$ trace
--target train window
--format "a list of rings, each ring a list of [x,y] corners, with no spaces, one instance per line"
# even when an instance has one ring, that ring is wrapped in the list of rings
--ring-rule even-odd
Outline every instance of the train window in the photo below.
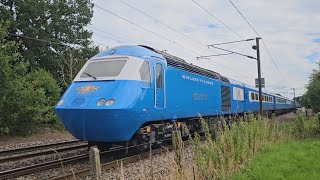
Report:
[[[258,94],[255,94],[255,100],[259,100]]]
[[[118,76],[123,68],[127,60],[114,60],[112,61],[96,61],[89,63],[83,72],[80,76],[80,78],[101,77],[111,77]]]
[[[162,65],[160,64],[156,64],[156,86],[157,88],[161,88],[162,86]]]
[[[142,65],[143,66],[141,66],[139,71],[140,75],[142,81],[146,81],[150,82],[151,81],[150,70],[149,63],[148,61],[144,61]]]

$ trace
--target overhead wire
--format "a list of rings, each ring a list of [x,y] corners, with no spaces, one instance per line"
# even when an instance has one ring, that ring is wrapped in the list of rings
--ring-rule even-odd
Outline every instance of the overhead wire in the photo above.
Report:
[[[106,9],[96,4],[94,6],[108,13],[125,21],[136,26],[149,32],[159,37],[177,45],[194,54],[200,56],[202,55],[198,53],[185,47],[184,46],[161,35],[144,27],[121,16]],[[206,47],[208,46],[204,44],[199,41],[192,38],[182,33],[181,33],[175,29],[159,20],[138,9],[133,6],[120,0],[122,3],[134,9],[152,19],[162,24],[175,32],[180,34],[189,39],[197,42],[203,46]],[[236,54],[240,55],[240,54],[247,57],[247,55],[244,55],[240,53],[235,52],[221,48],[217,48],[215,47],[213,48],[219,49],[223,51],[229,52],[231,54]],[[217,64],[222,65],[216,62],[213,62]],[[233,71],[235,71],[229,68],[227,68]]]
[[[127,39],[122,37],[111,33],[105,31],[94,27],[92,26],[88,26],[88,28],[101,32],[110,36],[112,36],[116,38],[124,40],[132,43],[138,44],[140,43]]]
[[[60,42],[55,42],[47,40],[35,38],[23,35],[15,34],[11,33],[7,33],[7,35],[11,36],[20,37],[27,39],[29,39],[42,42],[48,43],[55,44],[63,46],[69,46],[71,45],[64,44]]]
[[[208,45],[206,46],[213,46],[222,45],[236,43],[246,41],[251,41],[255,39],[245,39],[243,40],[233,41],[227,42],[219,43]]]
[[[148,14],[137,8],[127,3],[122,0],[118,0],[127,6],[137,11],[146,16],[163,25],[177,33],[191,40],[196,42],[205,47],[209,47],[208,46],[199,41],[192,38],[180,32],[174,28],[165,23],[164,23],[161,21]],[[225,55],[234,54],[243,55],[243,54],[235,52],[221,48],[217,48],[211,45],[208,45],[210,46],[214,47],[213,48],[228,52],[227,54],[223,54],[221,55]],[[246,41],[250,41],[254,39],[244,39],[246,40],[242,40],[236,41],[223,43],[215,44],[214,45],[226,44],[239,42]],[[245,57],[249,57],[247,56],[245,55]],[[220,56],[219,54],[218,56]],[[199,57],[201,57],[200,55]],[[251,56],[250,57],[251,59]]]
[[[195,57],[198,59],[207,59],[211,57],[220,56],[228,55],[233,54],[233,52],[229,52],[229,53],[220,54],[216,54],[203,56]]]
[[[245,21],[251,28],[255,33],[257,36],[261,38],[261,37],[257,31],[255,29],[244,16],[241,12],[235,5],[231,0],[228,1],[232,4],[232,5],[237,11]],[[263,39],[261,39],[263,44],[264,44],[264,46],[273,63],[279,73],[280,73],[280,71],[273,58],[267,47],[267,46]]]
[[[175,32],[185,37],[206,47],[206,45],[199,41],[190,37],[190,36],[185,35],[185,34],[180,32],[174,28],[167,24],[162,22],[162,21],[159,20],[150,15],[135,7],[127,3],[122,0],[119,1],[131,8],[137,11],[146,16],[163,25]]]
[[[96,7],[106,12],[123,20],[138,27],[147,31],[157,36],[162,38],[163,39],[179,46],[184,49],[190,52],[199,56],[201,56],[200,54],[188,48],[187,48],[180,44],[167,38],[168,37],[165,37],[157,33],[142,26],[121,16],[106,9],[96,4],[95,3],[95,7]]]
[[[246,38],[243,38],[240,34],[236,32],[229,26],[217,17],[212,13],[210,12],[204,7],[200,4],[194,0],[192,0],[193,2],[208,14],[213,18],[218,21],[222,24],[233,33],[241,39],[243,39],[239,41],[241,41],[245,39]],[[218,48],[214,46],[210,46],[213,48],[220,49],[220,50],[224,50],[226,49],[220,48]],[[243,55],[242,53],[235,53],[233,54],[238,54],[238,55],[242,54]],[[247,42],[247,45],[248,43],[251,47],[251,44]],[[230,52],[230,50],[225,51],[228,52]],[[245,55],[243,56],[247,57],[249,56]],[[253,56],[248,57],[250,58]]]
[[[200,4],[194,0],[192,0],[193,2],[206,12],[212,17],[218,21],[222,24],[228,29],[241,39],[246,39],[244,38],[238,33],[234,31],[231,27],[226,24],[221,20],[214,15],[214,14],[209,11],[204,7]]]
[[[235,54],[246,57],[252,59],[257,59],[255,57],[248,55],[240,53],[233,51],[218,47],[214,46],[211,46],[214,48],[229,52],[230,53]]]
[[[42,42],[48,43],[55,44],[63,46],[72,47],[71,45],[65,44],[61,42],[56,42],[43,39],[36,38],[23,35],[15,34],[11,33],[7,33],[7,35],[12,36],[19,37],[32,40]],[[98,42],[91,41],[93,42],[91,43],[94,43],[104,45],[108,47],[109,46]],[[77,44],[73,44],[81,47],[82,47],[84,46]]]

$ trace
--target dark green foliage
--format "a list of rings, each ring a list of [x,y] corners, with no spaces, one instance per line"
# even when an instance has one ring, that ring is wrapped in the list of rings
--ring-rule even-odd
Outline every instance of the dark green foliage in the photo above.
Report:
[[[310,77],[309,83],[307,86],[307,92],[304,96],[304,104],[309,105],[311,105],[310,106],[314,112],[320,112],[320,62],[319,64],[319,68],[318,70],[314,70],[311,76]]]
[[[53,106],[60,96],[60,88],[50,73],[42,69],[32,71],[28,71],[28,63],[23,62],[23,59],[21,55],[18,51],[18,45],[12,41],[5,40],[7,24],[0,20],[0,98],[0,136],[6,134],[11,134],[26,135],[37,129],[35,126],[39,125],[56,123],[56,118],[53,111]]]
[[[68,49],[72,49],[73,56],[79,61],[88,59],[98,52],[98,47],[90,47],[92,33],[83,28],[90,23],[93,13],[92,9],[93,5],[89,0],[57,0],[53,1],[49,0],[0,0],[0,1],[3,6],[0,6],[0,17],[6,20],[12,20],[10,26],[9,33],[22,35],[43,40],[45,41],[39,41],[27,38],[14,36],[10,35],[10,39],[20,43],[19,51],[26,61],[30,63],[30,68],[35,69],[40,67],[48,70],[59,81],[66,71],[61,69],[65,62],[64,57]],[[79,71],[78,65],[74,71]]]
[[[89,0],[0,0],[0,115],[0,136],[7,134],[13,134],[24,135],[44,126],[56,127],[60,125],[53,111],[53,107],[61,94],[61,88],[66,88],[80,69],[87,59],[98,53],[98,47],[92,46],[91,37],[93,34],[84,28],[90,23],[93,13],[93,3]]]

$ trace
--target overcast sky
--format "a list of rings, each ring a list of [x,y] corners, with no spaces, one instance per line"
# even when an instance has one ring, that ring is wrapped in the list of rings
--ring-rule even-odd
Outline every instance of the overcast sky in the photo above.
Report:
[[[144,44],[159,50],[168,50],[168,53],[175,55],[184,59],[188,62],[217,72],[228,77],[253,86],[254,80],[257,76],[257,65],[255,60],[233,54],[225,56],[213,57],[209,59],[196,60],[196,57],[216,54],[227,53],[223,51],[205,47],[210,44],[258,37],[232,5],[229,0],[194,0],[217,18],[210,15],[191,0],[94,0],[95,5],[92,25],[88,28],[93,31],[93,39],[95,43],[100,43],[100,48],[131,44]],[[320,0],[231,0],[233,2],[263,39],[278,68],[274,64],[269,56],[263,43],[261,41],[261,50],[262,72],[266,82],[266,91],[280,93],[288,97],[293,97],[291,88],[296,88],[297,95],[301,95],[305,90],[305,85],[312,70],[317,68],[316,64],[320,59]],[[255,41],[218,46],[219,47],[256,57],[256,53],[251,47]],[[126,3],[134,7],[160,21],[152,19],[125,4]],[[106,11],[111,12],[132,22],[128,22]],[[132,23],[139,24],[140,28]],[[105,10],[98,8],[98,6],[104,8]]]

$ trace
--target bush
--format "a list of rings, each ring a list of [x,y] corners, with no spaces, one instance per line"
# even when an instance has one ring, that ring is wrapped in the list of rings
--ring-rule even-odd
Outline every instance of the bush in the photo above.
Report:
[[[23,62],[21,55],[17,51],[18,47],[16,43],[5,40],[6,30],[6,23],[0,22],[0,98],[0,137],[7,134],[16,135],[26,135],[31,133],[38,128],[35,128],[39,125],[56,123],[57,121],[53,109],[53,105],[58,100],[61,89],[51,75],[47,71],[40,69],[28,72],[28,64]]]
[[[305,114],[301,113],[295,116],[293,125],[292,130],[292,134],[298,139],[303,139],[315,137],[319,132],[319,121],[317,117],[316,116],[306,117]]]

